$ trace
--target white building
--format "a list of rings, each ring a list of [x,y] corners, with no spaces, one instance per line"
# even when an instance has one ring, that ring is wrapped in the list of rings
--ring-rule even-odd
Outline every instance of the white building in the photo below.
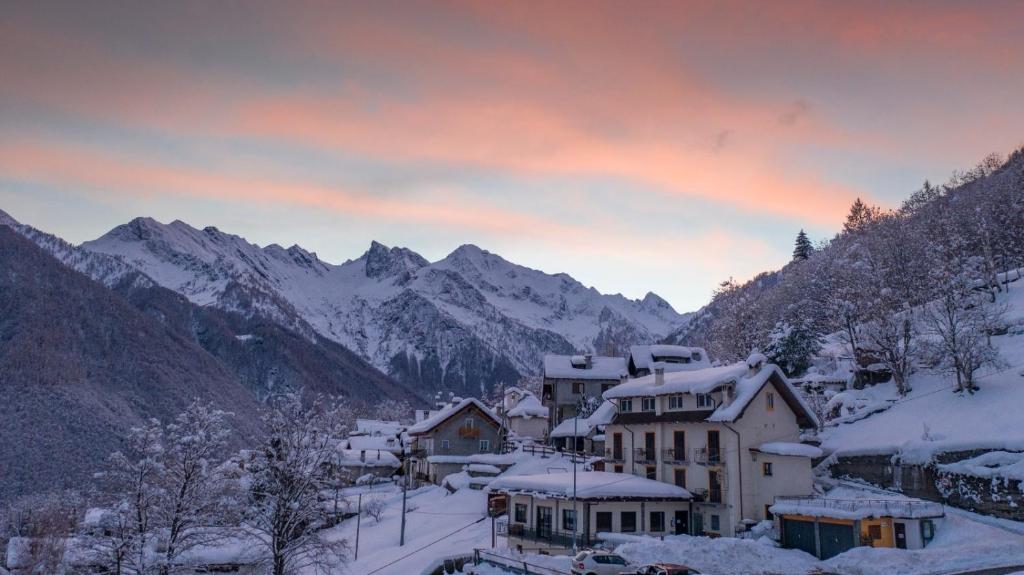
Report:
[[[542,442],[547,437],[549,411],[532,392],[515,387],[506,390],[501,404],[498,411],[505,418],[510,437],[514,439],[531,439]]]
[[[631,377],[641,377],[651,374],[653,370],[652,366],[656,363],[662,364],[666,372],[690,371],[712,367],[706,351],[702,348],[673,345],[655,344],[657,345],[635,345],[630,347],[630,353],[628,361],[628,370]]]
[[[732,535],[755,523],[772,517],[769,508],[778,496],[809,496],[814,488],[810,460],[821,455],[819,448],[798,443],[802,429],[816,427],[816,418],[776,366],[767,364],[765,357],[757,353],[746,362],[698,370],[667,373],[656,363],[652,375],[630,380],[605,392],[604,397],[618,404],[618,411],[606,430],[605,452],[606,469],[685,487],[694,494],[695,504],[686,529],[693,534]]]

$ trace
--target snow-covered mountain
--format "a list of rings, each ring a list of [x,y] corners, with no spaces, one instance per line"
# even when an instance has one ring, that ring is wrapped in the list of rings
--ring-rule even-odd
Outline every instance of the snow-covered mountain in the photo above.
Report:
[[[537,373],[543,353],[590,350],[621,355],[629,344],[655,342],[680,325],[686,318],[654,293],[639,301],[600,293],[565,274],[552,275],[517,265],[473,245],[462,246],[433,264],[412,250],[373,243],[361,257],[333,266],[300,247],[260,246],[212,227],[198,230],[179,220],[166,225],[149,218],[137,218],[82,246],[86,251],[115,256],[161,285],[181,293],[195,303],[269,317],[293,329],[313,331],[346,346],[401,381],[425,388],[474,392]]]

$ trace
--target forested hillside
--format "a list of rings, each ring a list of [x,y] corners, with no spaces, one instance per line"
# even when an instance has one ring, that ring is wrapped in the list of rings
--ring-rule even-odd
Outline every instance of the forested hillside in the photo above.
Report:
[[[792,261],[780,270],[760,274],[746,283],[723,282],[710,303],[685,326],[669,337],[669,341],[706,347],[717,360],[742,359],[755,348],[764,351],[794,376],[806,370],[826,334],[838,333],[860,366],[879,365],[891,373],[900,391],[904,393],[908,374],[920,364],[949,369],[963,390],[973,388],[973,374],[984,365],[998,361],[990,344],[991,335],[1000,332],[1001,310],[994,295],[1009,288],[1004,272],[1024,265],[1024,149],[1015,150],[1006,160],[993,154],[968,171],[954,173],[948,183],[936,186],[926,182],[897,209],[883,210],[858,200],[853,204],[841,233],[815,247],[800,233]]]

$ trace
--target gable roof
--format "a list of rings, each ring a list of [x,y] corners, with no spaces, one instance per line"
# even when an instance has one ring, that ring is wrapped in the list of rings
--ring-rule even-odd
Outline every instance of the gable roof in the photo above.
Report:
[[[656,385],[656,375],[650,375],[630,380],[603,393],[606,399],[615,399],[635,397],[648,397],[678,394],[695,394],[710,393],[728,384],[734,385],[735,397],[728,405],[719,406],[707,417],[707,421],[731,422],[740,418],[750,403],[765,385],[771,384],[795,414],[799,425],[804,428],[817,426],[817,419],[777,366],[759,361],[751,362],[744,362],[692,371],[664,373],[662,385]]]
[[[690,500],[692,496],[689,491],[675,485],[628,474],[592,471],[576,473],[576,497],[581,500],[651,499],[672,500]],[[573,482],[569,473],[547,473],[531,475],[503,476],[497,478],[489,484],[489,491],[494,492],[531,494],[557,498],[572,498],[574,489]]]
[[[429,432],[452,417],[466,409],[475,407],[500,428],[502,423],[499,418],[479,400],[475,398],[466,398],[456,404],[444,408],[434,415],[408,428],[408,435],[421,435]]]
[[[509,409],[506,415],[511,418],[518,417],[530,418],[535,417],[547,419],[549,416],[549,409],[543,405],[534,394],[527,391],[523,391],[524,394],[513,408]]]
[[[586,368],[586,355],[545,355],[543,369],[545,378],[567,379],[602,380],[612,380],[617,381],[628,374],[625,359],[620,357],[591,356],[591,366]]]

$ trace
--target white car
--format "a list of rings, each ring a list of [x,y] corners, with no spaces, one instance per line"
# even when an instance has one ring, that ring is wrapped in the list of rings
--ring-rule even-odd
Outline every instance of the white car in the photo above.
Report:
[[[587,550],[579,553],[572,559],[571,572],[575,575],[618,575],[622,572],[628,569],[628,564],[625,559],[618,555],[609,552],[594,550]]]

